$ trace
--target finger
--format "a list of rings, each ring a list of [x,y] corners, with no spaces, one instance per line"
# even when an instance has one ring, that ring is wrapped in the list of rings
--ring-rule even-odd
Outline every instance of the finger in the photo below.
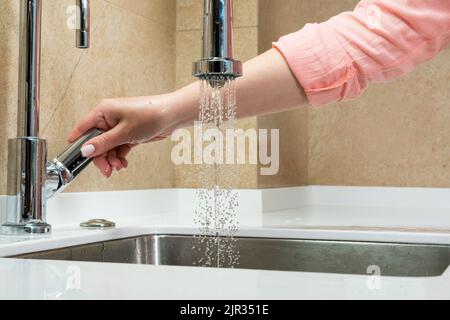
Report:
[[[107,154],[111,150],[124,143],[125,137],[123,136],[122,129],[120,124],[112,129],[92,139],[85,143],[81,149],[83,156],[88,158],[92,158],[96,157],[100,155]]]
[[[129,164],[127,159],[119,158],[122,164],[123,168],[128,168]]]
[[[125,159],[132,149],[132,146],[127,144],[126,145],[122,145],[118,147],[115,149],[117,153],[118,158]]]
[[[106,158],[106,155],[104,155],[94,159],[93,161],[95,165],[104,176],[108,178],[112,175],[112,169],[109,163]]]
[[[167,139],[167,137],[162,136],[159,136],[155,137],[148,141],[149,142],[157,142]]]
[[[73,131],[69,134],[68,138],[68,142],[73,142],[77,140],[81,136],[89,130],[95,128],[102,129],[106,131],[112,128],[107,122],[105,118],[104,113],[97,108],[92,111],[82,120],[77,124]]]
[[[115,168],[118,172],[119,171],[124,168],[123,167],[122,163],[118,157],[115,149],[108,151],[107,159],[114,170]]]
[[[123,145],[116,148],[115,151],[116,149],[118,159],[121,161],[123,167],[126,168],[128,167],[128,162],[126,158],[129,153],[132,149],[132,147],[134,146],[126,144],[128,145]]]
[[[90,112],[85,118],[78,123],[68,137],[68,142],[72,143],[73,142],[75,141],[82,135],[90,129],[95,127],[95,112]]]

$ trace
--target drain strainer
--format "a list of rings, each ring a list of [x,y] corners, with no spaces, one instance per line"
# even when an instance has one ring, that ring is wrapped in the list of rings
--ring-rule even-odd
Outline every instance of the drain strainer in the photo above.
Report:
[[[94,219],[87,221],[80,224],[80,225],[83,228],[94,229],[100,229],[113,228],[117,225],[114,222],[103,219]]]

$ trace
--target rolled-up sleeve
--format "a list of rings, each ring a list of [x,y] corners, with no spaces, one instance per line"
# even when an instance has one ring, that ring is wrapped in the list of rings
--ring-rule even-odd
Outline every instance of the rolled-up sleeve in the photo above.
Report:
[[[394,79],[411,71],[415,66],[431,59],[448,44],[450,37],[450,0],[366,0],[360,2],[353,12],[345,12],[319,24],[308,24],[299,31],[282,37],[273,46],[281,52],[306,94],[311,104],[317,106],[359,97],[371,82],[384,82]]]

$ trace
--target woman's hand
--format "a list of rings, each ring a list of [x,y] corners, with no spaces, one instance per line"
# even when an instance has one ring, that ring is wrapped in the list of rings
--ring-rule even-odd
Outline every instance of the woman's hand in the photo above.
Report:
[[[141,143],[161,140],[169,136],[176,127],[177,123],[173,111],[175,104],[173,93],[159,96],[112,99],[104,100],[99,104],[82,120],[76,126],[69,136],[68,141],[73,142],[90,129],[95,128],[102,129],[106,132],[85,143],[81,150],[85,157],[94,158],[94,162],[105,177],[110,177],[114,169],[118,171],[128,166],[127,156],[133,147]]]

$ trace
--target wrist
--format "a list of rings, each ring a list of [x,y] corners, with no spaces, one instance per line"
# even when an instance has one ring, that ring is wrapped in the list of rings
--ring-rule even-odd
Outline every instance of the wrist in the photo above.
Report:
[[[197,119],[198,119],[199,91],[198,83],[196,82],[191,84],[173,92],[170,95],[170,103],[172,107],[171,115],[174,127],[177,128],[192,126]]]

